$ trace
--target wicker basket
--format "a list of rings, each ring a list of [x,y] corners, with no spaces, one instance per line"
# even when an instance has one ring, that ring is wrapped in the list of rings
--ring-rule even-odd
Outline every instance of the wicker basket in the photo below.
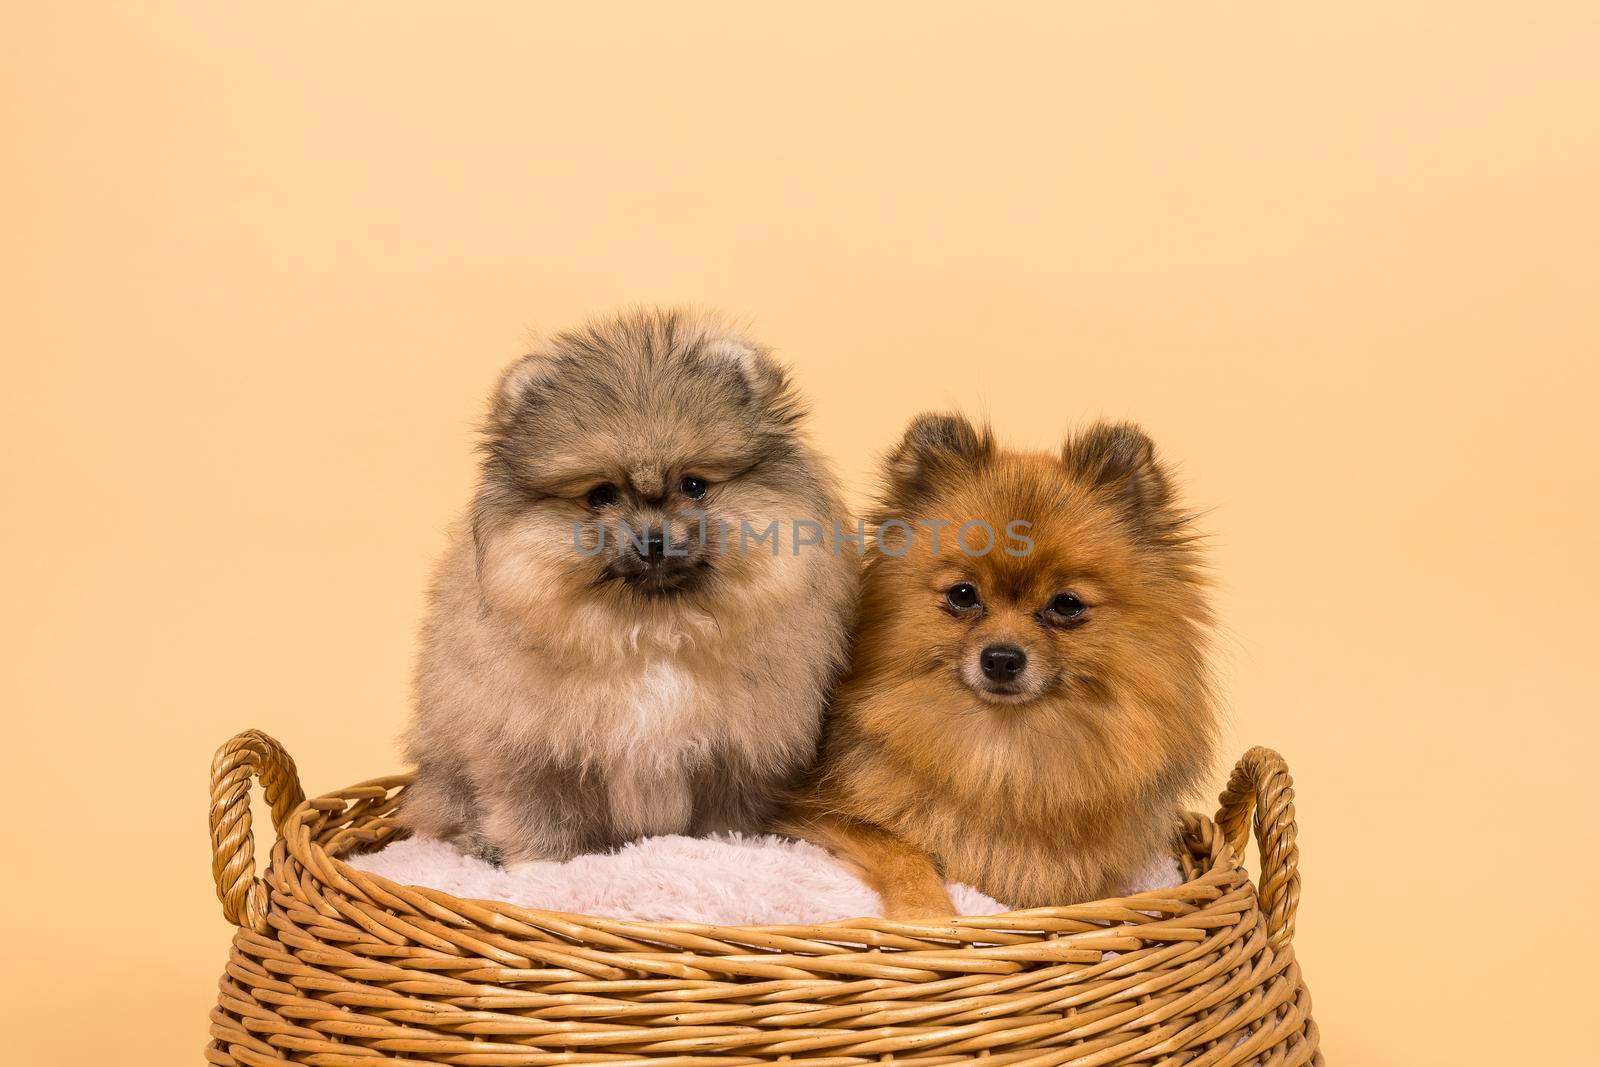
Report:
[[[513,1067],[577,1063],[719,1065],[801,1062],[808,1064],[1178,1065],[1321,1064],[1317,1030],[1290,943],[1299,891],[1292,782],[1281,757],[1266,748],[1251,749],[1234,770],[1216,819],[1185,815],[1182,886],[1121,899],[919,925],[869,918],[811,926],[721,927],[682,923],[640,924],[461,899],[354,870],[337,857],[387,840],[398,832],[389,818],[409,779],[390,776],[305,801],[292,761],[276,740],[252,730],[225,743],[211,767],[213,875],[226,917],[238,927],[211,1021],[207,1060],[218,1065],[301,1063],[340,1067],[416,1062]],[[252,777],[260,779],[279,835],[266,874],[256,876],[249,790]],[[1259,891],[1240,865],[1253,811],[1263,870]]]

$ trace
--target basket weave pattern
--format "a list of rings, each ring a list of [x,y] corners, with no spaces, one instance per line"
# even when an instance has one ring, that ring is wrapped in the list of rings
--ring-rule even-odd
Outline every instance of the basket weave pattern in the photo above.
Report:
[[[917,924],[869,918],[810,926],[722,927],[683,923],[640,924],[467,900],[353,870],[337,857],[393,838],[392,814],[408,778],[386,777],[306,801],[288,753],[267,735],[249,730],[223,745],[212,767],[213,872],[225,916],[238,927],[212,1018],[207,1062],[225,1066],[297,1063],[339,1067],[426,1063],[515,1067],[577,1063],[725,1065],[802,1062],[810,1067],[871,1064],[1184,1065],[1191,1067],[1321,1064],[1317,1031],[1291,945],[1299,892],[1292,781],[1278,754],[1253,748],[1236,767],[1215,820],[1186,814],[1179,858],[1187,881],[1175,888],[1072,906]],[[279,835],[266,873],[256,875],[249,795],[252,778],[260,780]],[[1262,855],[1259,891],[1239,864],[1252,826]]]

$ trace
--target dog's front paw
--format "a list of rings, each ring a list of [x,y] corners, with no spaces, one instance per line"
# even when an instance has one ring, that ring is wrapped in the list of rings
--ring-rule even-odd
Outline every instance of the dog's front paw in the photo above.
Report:
[[[930,887],[913,890],[891,891],[883,893],[883,916],[888,919],[911,922],[941,919],[954,915],[956,910],[946,890],[942,886]]]
[[[496,868],[504,868],[506,864],[505,851],[499,846],[480,836],[475,836],[463,851],[475,858]]]

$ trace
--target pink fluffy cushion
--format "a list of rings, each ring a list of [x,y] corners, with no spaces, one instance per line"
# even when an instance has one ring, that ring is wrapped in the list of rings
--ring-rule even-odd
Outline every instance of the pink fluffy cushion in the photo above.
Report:
[[[461,898],[498,900],[526,907],[641,921],[683,921],[722,925],[808,924],[882,914],[878,896],[825,851],[811,844],[770,836],[696,838],[676,835],[642,839],[611,853],[580,856],[566,862],[529,862],[500,869],[436,840],[416,838],[395,842],[379,852],[351,858],[351,865],[399,883],[431,887]],[[952,882],[948,888],[958,914],[996,914],[1009,909],[969,886]],[[1177,868],[1169,860],[1155,865],[1137,888],[1160,888],[1178,884]]]
[[[674,835],[642,839],[611,853],[580,856],[566,862],[527,862],[500,869],[436,840],[415,838],[398,841],[375,853],[351,858],[350,865],[400,883],[432,887],[462,898],[499,900],[526,907],[641,921],[684,921],[723,925],[809,924],[882,913],[877,895],[824,850],[808,843],[769,836],[692,838]],[[951,899],[961,914],[995,914],[1007,909],[967,885],[950,884]]]

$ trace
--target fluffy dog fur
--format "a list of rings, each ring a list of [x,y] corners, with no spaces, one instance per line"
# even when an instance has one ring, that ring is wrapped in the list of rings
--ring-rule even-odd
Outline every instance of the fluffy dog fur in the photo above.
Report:
[[[800,432],[802,410],[783,370],[766,351],[711,318],[641,311],[558,335],[505,372],[492,397],[478,492],[434,578],[416,678],[416,717],[406,743],[418,770],[399,814],[409,828],[498,861],[557,859],[607,849],[648,834],[755,831],[771,820],[771,806],[815,755],[823,701],[842,667],[859,568],[853,554],[794,547],[793,520],[809,519],[827,528],[844,515],[832,478]],[[635,531],[667,528],[666,560],[617,537],[620,522]],[[741,522],[762,531],[777,519],[779,543],[738,550]],[[696,532],[721,520],[734,532],[723,544]]]
[[[1173,503],[1170,478],[1146,436],[1134,426],[1100,424],[1067,441],[1059,456],[999,450],[990,434],[957,417],[926,415],[916,419],[888,461],[878,528],[891,517],[908,521],[915,536],[896,528],[867,562],[853,663],[829,714],[820,762],[787,815],[786,828],[852,861],[884,899],[886,916],[907,918],[949,915],[944,879],[965,883],[1019,908],[1064,904],[1126,893],[1156,854],[1172,845],[1177,804],[1208,766],[1215,720],[1206,653],[1211,620],[1188,519]],[[1033,550],[1002,536],[986,556],[967,555],[951,545],[958,526],[968,519],[983,519],[996,533],[1023,519]],[[1013,677],[989,678],[979,663],[985,649],[1019,650],[1027,664]],[[949,519],[937,553],[920,519]],[[981,528],[972,529],[966,543],[982,548]]]

